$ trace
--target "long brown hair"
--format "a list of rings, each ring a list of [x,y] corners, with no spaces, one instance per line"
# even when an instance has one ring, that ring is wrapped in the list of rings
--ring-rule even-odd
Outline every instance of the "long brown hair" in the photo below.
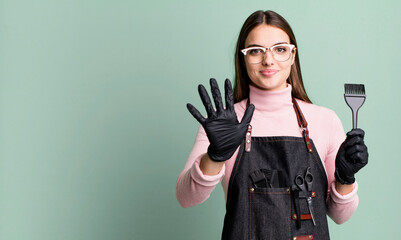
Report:
[[[294,34],[288,22],[280,15],[273,11],[256,11],[247,18],[240,32],[237,43],[235,55],[235,67],[236,71],[234,91],[234,101],[238,102],[249,97],[249,85],[251,81],[247,73],[244,57],[244,55],[239,51],[244,48],[246,39],[249,33],[256,27],[261,24],[266,24],[283,30],[290,38],[290,44],[294,44],[297,49],[297,54],[295,54],[295,59],[294,63],[291,67],[291,71],[287,81],[292,87],[292,96],[307,102],[311,103],[311,102],[306,93],[303,82],[301,72],[298,54],[299,52]]]

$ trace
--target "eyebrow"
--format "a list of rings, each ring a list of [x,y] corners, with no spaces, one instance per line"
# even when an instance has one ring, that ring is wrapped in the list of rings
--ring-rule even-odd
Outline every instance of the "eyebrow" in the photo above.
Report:
[[[251,44],[249,45],[245,48],[255,47],[259,47],[266,48],[264,46],[256,44]],[[286,42],[279,42],[272,45],[273,46],[281,44],[289,44]]]

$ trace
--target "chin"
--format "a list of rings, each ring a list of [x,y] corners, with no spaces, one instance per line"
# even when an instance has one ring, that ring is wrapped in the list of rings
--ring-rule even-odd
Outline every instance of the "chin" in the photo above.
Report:
[[[257,82],[258,83],[253,82],[253,85],[258,88],[264,90],[270,91],[274,91],[281,90],[287,87],[287,85],[286,81],[283,83],[273,82],[272,80],[268,79],[264,79]]]

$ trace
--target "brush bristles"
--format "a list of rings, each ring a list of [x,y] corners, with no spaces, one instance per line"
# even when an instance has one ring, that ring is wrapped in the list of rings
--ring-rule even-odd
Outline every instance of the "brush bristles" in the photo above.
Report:
[[[344,84],[345,92],[345,94],[364,95],[365,95],[365,88],[363,84]]]

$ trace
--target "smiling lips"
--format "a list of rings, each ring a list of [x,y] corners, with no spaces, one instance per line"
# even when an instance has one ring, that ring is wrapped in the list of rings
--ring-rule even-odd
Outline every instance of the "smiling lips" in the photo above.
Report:
[[[270,69],[266,69],[259,72],[261,73],[261,74],[266,77],[270,77],[274,75],[278,72],[278,70]]]

